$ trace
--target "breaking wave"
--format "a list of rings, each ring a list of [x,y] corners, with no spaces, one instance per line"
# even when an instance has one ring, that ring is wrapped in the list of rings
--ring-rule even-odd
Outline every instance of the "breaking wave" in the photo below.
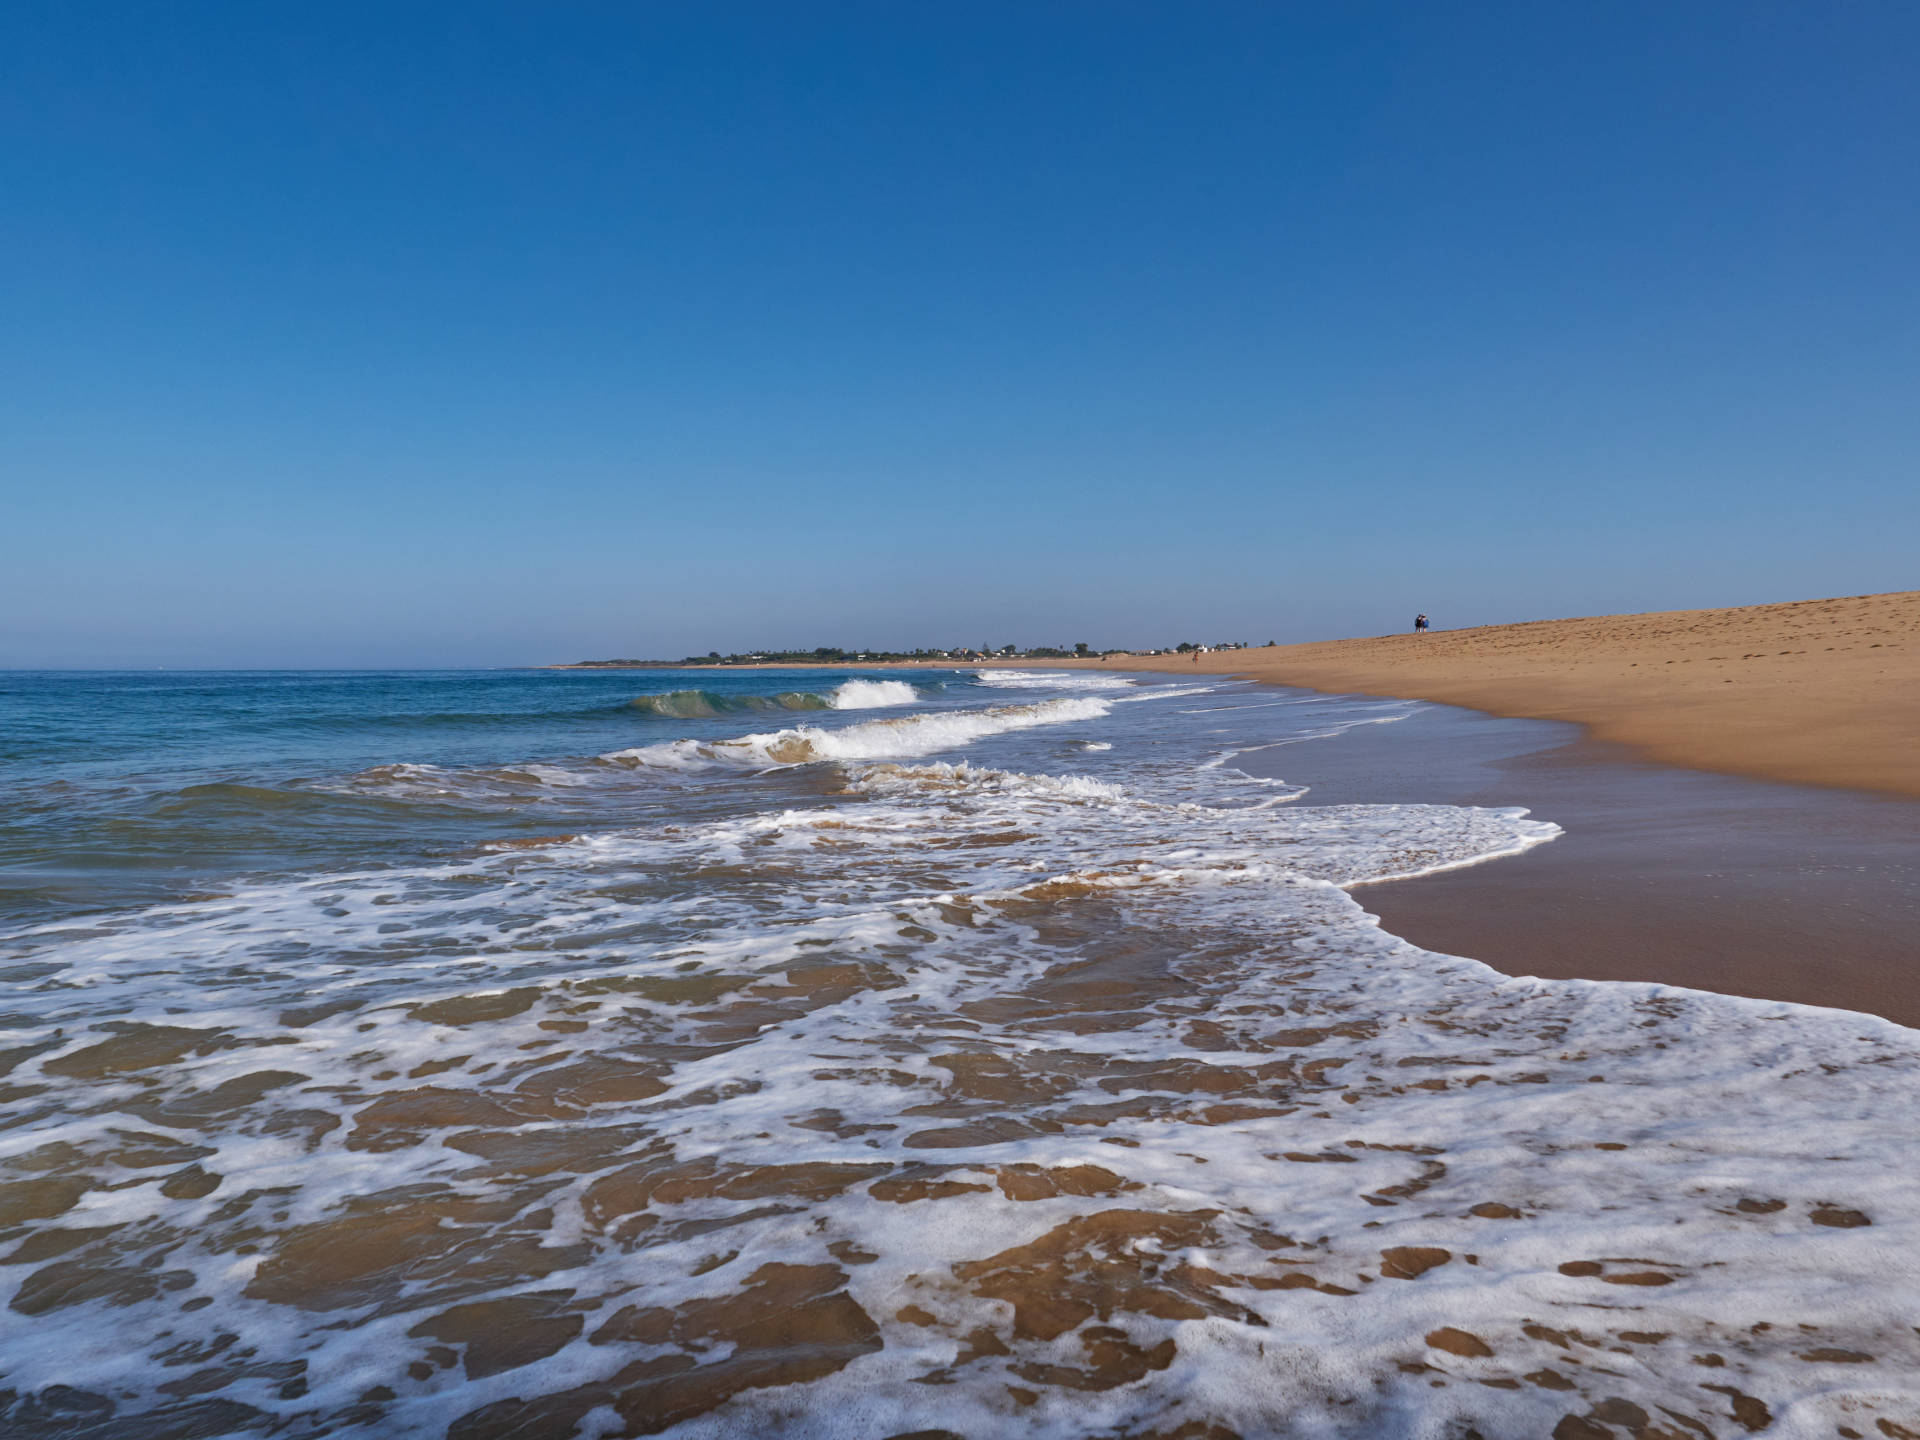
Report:
[[[718,741],[683,740],[610,752],[600,758],[615,763],[685,769],[725,766],[758,768],[828,761],[867,761],[922,757],[967,745],[985,737],[1046,725],[1099,718],[1109,713],[1108,702],[1090,697],[1067,697],[1035,703],[943,712],[870,721],[831,730],[806,726]]]
[[[920,698],[912,684],[895,680],[874,681],[857,679],[845,682],[835,690],[831,699],[831,709],[846,710],[884,708],[914,703]]]

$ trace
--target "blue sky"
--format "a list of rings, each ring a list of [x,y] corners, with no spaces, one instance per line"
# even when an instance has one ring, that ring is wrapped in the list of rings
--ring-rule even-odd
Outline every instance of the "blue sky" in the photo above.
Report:
[[[1400,629],[1417,609],[1444,625],[1798,598],[1919,586],[1920,457],[1920,8],[1907,4],[1064,4],[83,6],[13,0],[0,33],[0,666],[462,665],[774,646],[1304,639]]]

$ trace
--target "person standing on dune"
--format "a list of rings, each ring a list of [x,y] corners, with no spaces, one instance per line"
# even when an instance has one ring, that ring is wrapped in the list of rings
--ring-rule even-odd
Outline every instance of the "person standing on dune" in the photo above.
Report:
[[[1424,632],[1429,629],[1429,618],[1427,614],[1423,612],[1416,616],[1413,629],[1417,633]]]

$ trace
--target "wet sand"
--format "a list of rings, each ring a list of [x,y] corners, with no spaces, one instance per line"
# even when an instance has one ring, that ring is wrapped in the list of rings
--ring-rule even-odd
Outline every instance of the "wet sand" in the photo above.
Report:
[[[1487,655],[1503,652],[1516,668],[1589,645],[1584,685],[1603,686],[1611,663],[1618,692],[1607,701],[1649,728],[1694,737],[1682,746],[1605,740],[1619,726],[1546,721],[1437,703],[1411,721],[1245,756],[1240,768],[1313,786],[1306,804],[1419,802],[1526,807],[1568,831],[1551,845],[1467,870],[1367,887],[1360,897],[1388,930],[1430,950],[1471,957],[1512,975],[1646,981],[1758,998],[1860,1010],[1920,1028],[1920,802],[1920,725],[1920,649],[1907,643],[1920,619],[1920,591],[1724,611],[1678,612],[1207,654],[1201,656],[998,662],[1005,667],[1243,674],[1270,683],[1419,698],[1465,686]],[[1499,685],[1493,712],[1551,710],[1568,689],[1543,673]],[[1718,656],[1731,638],[1775,646],[1730,684],[1722,663],[1696,683],[1690,651]],[[1802,785],[1740,775],[1770,773],[1773,741],[1793,751],[1778,769],[1820,771]],[[1633,653],[1688,672],[1679,679],[1642,680]],[[1693,765],[1650,757],[1706,746]],[[1311,672],[1298,679],[1310,655],[1349,669]]]
[[[1246,755],[1233,763],[1250,772],[1312,786],[1302,804],[1423,802],[1526,807],[1568,833],[1525,854],[1458,871],[1364,887],[1354,893],[1388,930],[1425,948],[1475,958],[1513,975],[1656,982],[1760,998],[1865,1011],[1920,1027],[1920,804],[1895,798],[1756,781],[1648,763],[1624,748],[1582,738],[1576,726],[1495,717],[1437,705],[1398,723]]]
[[[1344,802],[1524,802],[1573,833],[1512,860],[1353,892],[1374,909],[1487,881],[1470,922],[1506,919],[1531,972],[1563,933],[1643,935],[1665,981],[1692,901],[1711,899],[1698,958],[1730,972],[1687,981],[1738,990],[1762,951],[1794,985],[1793,949],[1857,956],[1860,936],[1902,935],[1916,805],[1622,763],[1566,743],[1570,727],[1242,687],[1173,687],[1161,722],[1131,704],[1072,711],[1147,758],[1113,788],[935,761],[756,774],[752,799],[685,803],[645,831],[498,841],[453,865],[320,874],[176,913],[143,951],[139,916],[96,916],[47,944],[39,1011],[11,1030],[0,1206],[10,1338],[0,1434],[25,1440],[267,1432],[512,1440],[592,1434],[1123,1436],[1220,1440],[1280,1434],[1534,1437],[1920,1434],[1910,1258],[1920,1247],[1913,1189],[1896,1157],[1920,1149],[1920,1036],[1868,1018],[1635,986],[1513,984],[1380,933],[1327,883],[1508,851],[1541,836],[1514,818],[1464,810],[1327,812]],[[1244,753],[1240,764],[1317,787],[1282,807],[1201,762],[1231,740],[1363,727]],[[1535,857],[1572,865],[1516,887]],[[1446,947],[1492,955],[1485,929]]]
[[[1199,657],[1114,657],[1106,667],[1242,674],[1264,681],[1329,691],[1427,699],[1502,715],[1577,722],[1595,739],[1631,746],[1644,756],[1695,769],[1920,798],[1920,591],[1738,608],[1595,617],[1210,653]]]

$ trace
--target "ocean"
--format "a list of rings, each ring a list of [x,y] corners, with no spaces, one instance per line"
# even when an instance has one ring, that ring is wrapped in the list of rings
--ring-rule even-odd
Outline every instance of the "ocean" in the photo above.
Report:
[[[1599,1436],[1920,1434],[1919,1254],[1920,1034],[1868,1016],[1648,985],[1514,978],[1395,939],[1366,913],[1367,887],[1550,845],[1558,826],[1523,809],[1315,802],[1314,755],[1421,712],[1419,704],[1102,671],[691,670],[0,676],[0,1431],[11,1436],[930,1436]]]

